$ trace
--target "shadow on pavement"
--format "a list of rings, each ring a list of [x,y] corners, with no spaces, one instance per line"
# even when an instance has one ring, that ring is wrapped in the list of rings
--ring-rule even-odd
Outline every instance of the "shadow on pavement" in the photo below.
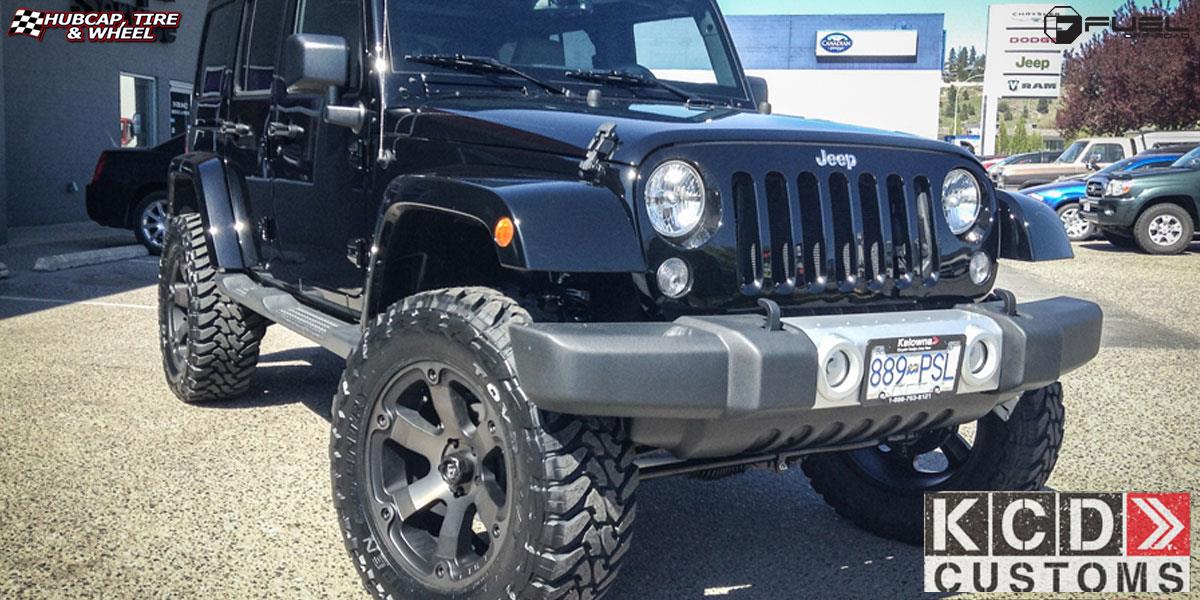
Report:
[[[78,302],[100,300],[122,302],[108,298],[157,283],[157,257],[145,257],[51,272],[36,272],[31,269],[39,257],[132,245],[136,243],[131,232],[118,229],[105,228],[90,222],[43,226],[11,228],[9,244],[0,247],[0,261],[11,271],[8,277],[0,280],[0,319],[19,316]]]
[[[206,406],[222,409],[251,409],[300,403],[327,421],[331,421],[331,401],[345,364],[341,358],[319,347],[304,347],[261,355],[254,383],[250,393],[243,397],[229,402],[214,403]]]

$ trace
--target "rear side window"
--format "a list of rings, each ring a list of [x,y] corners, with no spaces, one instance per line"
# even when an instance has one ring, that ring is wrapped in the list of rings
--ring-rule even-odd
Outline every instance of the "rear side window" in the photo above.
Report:
[[[1137,166],[1134,170],[1141,170],[1159,168],[1167,166],[1174,162],[1174,159],[1164,158],[1160,160],[1159,159],[1151,160]]]
[[[1119,144],[1097,144],[1090,149],[1088,159],[1098,154],[1100,159],[1096,162],[1105,163],[1112,163],[1120,160],[1124,158],[1124,150]]]
[[[241,2],[228,2],[212,8],[207,17],[203,37],[203,46],[196,88],[203,95],[221,94],[223,77],[232,70],[241,15]]]
[[[363,50],[363,27],[361,22],[362,12],[359,0],[301,0],[298,10],[296,32],[339,36],[345,39],[351,54],[351,71],[350,75],[351,87],[356,87],[361,72],[360,63]]]
[[[251,10],[250,32],[242,55],[241,70],[239,77],[239,90],[246,92],[259,92],[269,90],[272,82],[276,60],[284,27],[283,20],[284,0],[254,0]]]

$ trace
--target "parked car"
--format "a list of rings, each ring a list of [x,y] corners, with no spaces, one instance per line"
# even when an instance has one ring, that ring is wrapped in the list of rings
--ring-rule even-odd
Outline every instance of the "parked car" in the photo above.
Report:
[[[85,199],[88,217],[94,221],[105,226],[132,230],[138,242],[142,244],[154,255],[161,251],[167,216],[167,175],[171,160],[185,151],[185,136],[181,134],[151,148],[122,148],[103,151],[98,158],[91,181],[86,187]]]
[[[995,169],[1011,165],[1042,164],[1051,162],[1058,158],[1062,151],[1037,151],[1035,152],[1022,153],[998,158],[983,163],[990,176]]]
[[[1086,197],[1086,177],[1076,176],[1061,179],[1053,183],[1027,188],[1021,191],[1044,202],[1056,211],[1070,240],[1081,241],[1093,238],[1100,232],[1080,215],[1080,201]],[[1101,176],[1164,167],[1171,165],[1191,148],[1168,147],[1160,149],[1148,150],[1133,157],[1121,160],[1099,171],[1096,175]]]
[[[992,167],[1009,157],[1005,155],[990,155],[992,156],[981,157],[979,159],[984,168],[990,170],[991,166]]]
[[[1055,161],[1046,164],[1005,166],[991,169],[990,175],[997,186],[1006,189],[1022,189],[1052,182],[1064,176],[1087,175],[1122,159],[1133,156],[1142,151],[1162,146],[1190,143],[1200,143],[1200,132],[1163,132],[1141,133],[1124,137],[1101,137],[1080,139],[1068,146]]]
[[[836,512],[878,535],[920,544],[926,491],[1042,489],[1054,466],[1064,434],[1061,377],[1096,357],[1103,315],[1092,302],[1062,297],[1018,304],[1011,293],[993,290],[1001,259],[1034,261],[1070,258],[1072,250],[1053,211],[1027,196],[996,191],[975,158],[960,147],[902,134],[766,113],[767,84],[744,74],[715,0],[456,0],[353,1],[302,0],[295,19],[278,3],[213,0],[203,32],[192,149],[171,167],[172,212],[159,277],[160,342],[166,384],[184,402],[224,401],[249,391],[264,333],[271,322],[311,339],[348,360],[331,409],[330,458],[336,525],[363,585],[376,598],[600,598],[610,589],[632,539],[638,481],[684,473],[711,480],[758,465],[783,470],[798,463]],[[677,64],[712,66],[694,81],[667,80]]]
[[[1200,146],[1183,156],[1166,168],[1094,176],[1086,181],[1087,197],[1081,204],[1081,213],[1086,220],[1099,228],[1106,239],[1115,245],[1123,247],[1136,247],[1151,254],[1177,254],[1183,252],[1192,241],[1200,218]]]

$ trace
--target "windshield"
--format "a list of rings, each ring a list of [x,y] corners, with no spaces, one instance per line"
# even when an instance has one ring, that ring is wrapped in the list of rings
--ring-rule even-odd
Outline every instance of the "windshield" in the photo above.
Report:
[[[746,99],[729,44],[710,0],[678,0],[663,2],[634,0],[399,0],[388,4],[389,40],[394,70],[448,73],[448,68],[410,62],[404,58],[411,55],[461,55],[492,58],[557,85],[596,87],[601,84],[566,77],[569,72],[602,70],[654,76],[673,83],[693,94]],[[613,85],[615,94],[674,99],[679,97],[661,88],[644,87],[634,90]],[[475,78],[490,76],[474,74]]]
[[[1170,166],[1180,168],[1200,168],[1200,147],[1197,147],[1181,157],[1174,163]]]
[[[1069,146],[1056,160],[1056,162],[1065,163],[1070,163],[1075,162],[1077,158],[1081,155],[1088,143],[1084,141],[1076,141]]]

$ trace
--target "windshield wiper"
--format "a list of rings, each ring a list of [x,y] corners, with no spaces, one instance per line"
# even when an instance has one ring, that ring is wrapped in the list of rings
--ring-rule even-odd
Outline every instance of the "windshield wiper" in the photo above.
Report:
[[[406,55],[405,59],[410,62],[439,66],[462,71],[487,74],[504,74],[518,77],[536,85],[552,93],[559,95],[565,95],[564,90],[543,81],[508,64],[491,57],[441,54],[418,54],[414,55]]]
[[[584,81],[609,84],[639,87],[655,87],[672,93],[689,104],[702,104],[715,105],[715,102],[694,97],[686,91],[671,84],[666,83],[651,75],[641,75],[625,71],[613,70],[578,70],[566,73],[567,77]]]

